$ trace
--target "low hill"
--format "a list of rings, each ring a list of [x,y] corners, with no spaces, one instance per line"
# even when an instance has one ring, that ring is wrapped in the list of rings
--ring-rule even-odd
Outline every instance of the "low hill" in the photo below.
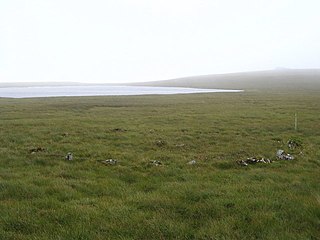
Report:
[[[136,83],[134,85],[152,86],[175,87],[209,88],[232,89],[255,90],[320,90],[320,69],[283,69],[279,70],[260,71],[252,72],[247,72],[224,74],[220,74],[196,76],[180,78],[170,80]]]

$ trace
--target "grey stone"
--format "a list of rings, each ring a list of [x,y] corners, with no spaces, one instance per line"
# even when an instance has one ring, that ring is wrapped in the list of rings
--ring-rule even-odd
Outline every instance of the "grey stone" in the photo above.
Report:
[[[285,153],[284,150],[278,150],[276,154],[278,159],[283,160],[294,160],[294,157],[292,155],[288,154]]]
[[[151,164],[156,166],[160,166],[163,164],[159,161],[157,160],[154,160],[150,161]]]
[[[166,142],[163,140],[158,140],[154,143],[159,147],[161,147],[166,145]]]
[[[296,148],[301,146],[301,143],[298,141],[290,139],[287,143],[288,144],[288,148],[292,150],[294,150]]]
[[[239,163],[238,164],[242,165],[243,166],[248,166],[248,163],[245,162],[247,161],[241,160],[237,162]]]
[[[73,160],[73,154],[69,152],[66,156],[65,159],[70,161]]]
[[[241,160],[237,162],[240,165],[244,166],[248,166],[250,164],[262,163],[269,164],[267,163],[271,163],[273,162],[269,159],[263,158],[250,157],[250,158],[245,159],[247,160]]]
[[[192,160],[188,162],[189,165],[193,165],[196,164],[196,160]]]
[[[278,152],[276,154],[279,159],[284,153],[284,150],[280,149],[276,151]]]
[[[42,147],[35,147],[37,148],[32,148],[28,151],[32,154],[36,154],[34,153],[42,152],[46,151],[46,149]]]
[[[106,159],[108,160],[103,160],[100,162],[106,165],[116,165],[117,164],[117,160],[113,159]]]
[[[121,128],[115,128],[111,130],[114,132],[125,132],[128,130]]]
[[[184,144],[177,144],[174,146],[179,147],[184,147],[186,145]]]

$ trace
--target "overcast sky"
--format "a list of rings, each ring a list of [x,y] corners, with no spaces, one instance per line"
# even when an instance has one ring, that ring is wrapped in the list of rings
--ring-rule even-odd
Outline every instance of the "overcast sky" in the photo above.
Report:
[[[205,74],[271,69],[278,67],[295,68],[320,68],[320,0],[314,0],[0,0],[0,82],[49,81],[116,82],[150,81]]]

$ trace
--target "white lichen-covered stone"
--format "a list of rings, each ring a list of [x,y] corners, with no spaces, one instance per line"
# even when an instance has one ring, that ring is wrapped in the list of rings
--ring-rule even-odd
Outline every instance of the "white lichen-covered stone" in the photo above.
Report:
[[[73,154],[69,152],[66,156],[65,159],[70,161],[73,160]]]
[[[281,160],[293,160],[294,158],[292,155],[288,154],[285,153],[284,150],[278,150],[276,154],[277,158]]]
[[[278,150],[277,151],[276,155],[279,159],[284,153],[284,150],[280,149]]]
[[[101,161],[103,164],[108,165],[113,165],[117,164],[117,160],[113,159],[109,159]]]
[[[160,166],[163,164],[159,161],[157,160],[154,160],[150,161],[151,164],[155,166]]]
[[[189,165],[193,165],[196,164],[196,160],[192,160],[188,162]]]
[[[272,162],[271,160],[266,158],[261,158],[251,157],[249,158],[245,159],[247,160],[242,160],[238,161],[238,164],[244,166],[248,166],[250,164],[263,163],[267,164]]]

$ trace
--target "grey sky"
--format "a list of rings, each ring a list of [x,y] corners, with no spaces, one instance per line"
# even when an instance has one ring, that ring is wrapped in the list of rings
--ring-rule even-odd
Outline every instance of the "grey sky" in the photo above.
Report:
[[[140,0],[0,0],[0,82],[29,81],[71,81],[94,82],[123,82],[159,80],[194,75],[268,69],[279,67],[296,68],[320,68],[320,0]]]

